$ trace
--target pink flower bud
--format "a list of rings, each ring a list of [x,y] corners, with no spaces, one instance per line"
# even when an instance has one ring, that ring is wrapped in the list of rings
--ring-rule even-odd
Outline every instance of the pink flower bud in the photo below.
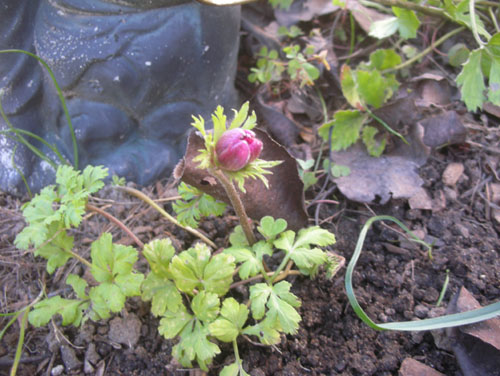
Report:
[[[261,141],[257,139],[255,133],[249,130],[245,130],[240,128],[236,128],[231,130],[224,132],[218,141],[215,149],[218,162],[222,168],[231,171],[237,171],[245,167],[249,163],[255,160],[261,153],[263,145]]]

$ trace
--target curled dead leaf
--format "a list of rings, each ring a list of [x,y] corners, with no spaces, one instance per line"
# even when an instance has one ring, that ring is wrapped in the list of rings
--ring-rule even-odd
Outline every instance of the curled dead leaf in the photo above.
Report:
[[[286,220],[290,229],[297,230],[307,226],[308,218],[305,208],[304,199],[303,184],[298,175],[296,161],[286,150],[263,131],[254,128],[256,135],[264,144],[262,153],[260,157],[265,160],[280,160],[284,162],[272,169],[273,175],[267,175],[269,183],[268,190],[260,180],[248,179],[245,183],[246,193],[241,193],[241,198],[248,215],[256,221],[267,215]],[[194,132],[190,133],[188,140],[187,150],[183,159],[176,168],[176,177],[181,179],[185,182],[220,200],[230,204],[230,201],[221,185],[215,181],[208,171],[198,168],[193,159],[204,146],[202,138]]]

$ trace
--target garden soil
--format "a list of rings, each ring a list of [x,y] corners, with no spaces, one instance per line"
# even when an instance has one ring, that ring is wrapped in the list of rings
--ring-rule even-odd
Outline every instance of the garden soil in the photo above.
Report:
[[[483,305],[498,301],[500,294],[499,226],[495,219],[496,206],[487,197],[491,184],[496,181],[495,172],[489,169],[492,154],[463,145],[435,152],[420,172],[425,181],[424,186],[435,206],[434,210],[410,209],[406,201],[392,201],[384,206],[369,206],[348,202],[332,194],[340,203],[322,205],[320,212],[321,226],[335,233],[338,241],[332,250],[350,260],[362,224],[375,213],[392,215],[402,220],[413,230],[434,244],[432,256],[406,239],[391,225],[378,223],[369,231],[362,255],[354,273],[354,285],[359,301],[374,321],[381,322],[416,320],[442,314],[452,296],[463,286]],[[239,344],[245,368],[252,376],[280,375],[396,375],[406,359],[410,358],[446,375],[462,375],[454,352],[437,347],[434,332],[412,332],[374,331],[358,318],[349,304],[344,289],[344,268],[332,279],[328,281],[322,273],[314,280],[301,277],[292,277],[293,291],[302,301],[300,312],[302,320],[298,334],[284,336],[278,345],[266,348],[242,339]],[[149,305],[137,299],[130,299],[122,313],[100,323],[88,322],[80,329],[62,327],[58,319],[45,328],[28,327],[19,375],[80,374],[130,375],[184,375],[189,372],[174,361],[169,354],[175,341],[166,340],[157,333],[158,321],[149,311]],[[1,260],[2,310],[11,311],[21,308],[38,295],[42,282],[46,284],[47,292],[69,293],[63,282],[69,273],[83,273],[81,267],[74,261],[50,279],[44,270],[44,262],[28,253],[21,253],[12,246],[14,236],[23,226],[19,199],[1,194]],[[122,220],[144,241],[169,235],[180,250],[196,239],[168,223],[153,210],[108,188],[93,202]],[[87,217],[75,235],[78,242],[75,248],[83,255],[89,255],[89,244],[103,231],[112,231],[115,241],[131,245],[131,240],[101,217],[94,215]],[[207,219],[200,227],[221,246],[227,243],[229,233],[237,221],[229,210],[224,218]],[[6,334],[0,346],[0,375],[7,375],[14,356],[20,326],[14,325]],[[463,165],[464,169],[454,188],[443,184],[443,171],[452,163]],[[217,374],[222,366],[232,361],[232,348],[222,344],[222,352],[215,360],[210,374]],[[144,190],[152,197],[169,197],[170,193],[161,182]],[[435,306],[448,274],[449,280],[441,307]],[[492,129],[496,141],[497,130]],[[143,260],[140,267],[146,269]]]
[[[362,225],[373,215],[391,215],[401,220],[420,237],[433,245],[432,255],[409,240],[393,224],[377,222],[368,233],[362,255],[354,272],[353,283],[359,302],[375,322],[419,320],[444,314],[452,298],[463,287],[483,306],[500,300],[500,190],[499,167],[500,119],[491,114],[469,115],[457,104],[468,130],[467,141],[433,151],[419,171],[428,202],[423,210],[403,199],[390,201],[384,205],[355,203],[343,197],[332,182],[325,183],[331,193],[320,202],[312,203],[325,181],[325,175],[306,194],[311,225],[317,220],[319,225],[335,234],[338,242],[330,249],[350,261]],[[406,332],[373,330],[361,321],[350,306],[344,288],[345,266],[330,280],[323,272],[315,279],[294,276],[288,279],[292,284],[292,291],[302,300],[300,330],[294,335],[284,335],[276,346],[261,346],[244,337],[238,343],[245,370],[252,376],[335,375],[464,375],[455,352],[443,340],[448,334],[442,331]],[[59,319],[54,319],[46,328],[27,327],[18,375],[202,375],[202,371],[184,369],[170,355],[176,340],[166,340],[158,332],[159,319],[151,315],[149,304],[134,298],[128,300],[124,311],[103,322],[87,321],[81,328],[63,327]],[[46,273],[44,260],[13,247],[14,237],[24,226],[21,210],[24,199],[0,193],[0,313],[18,311],[36,298],[44,285],[47,294],[70,296],[71,290],[63,283],[70,272],[83,275],[86,271],[74,260],[51,276]],[[196,238],[169,223],[154,210],[134,198],[107,187],[91,200],[92,205],[100,207],[124,222],[144,243],[156,238],[170,237],[177,250],[188,248]],[[86,258],[90,253],[90,244],[104,231],[112,232],[115,242],[133,245],[133,240],[102,216],[92,213],[86,216],[81,227],[75,231],[75,250]],[[238,221],[229,208],[223,218],[207,218],[200,227],[220,248],[228,245],[228,236]],[[20,318],[5,334],[0,344],[0,375],[8,375],[13,362],[19,334]],[[166,180],[141,190],[170,210],[170,198],[176,194]],[[209,375],[217,375],[223,366],[234,361],[232,347],[222,343],[221,352],[212,364]],[[138,263],[139,270],[147,272],[147,264],[142,257]],[[243,289],[230,292],[237,298],[245,298]],[[7,318],[0,318],[1,328],[7,323]]]

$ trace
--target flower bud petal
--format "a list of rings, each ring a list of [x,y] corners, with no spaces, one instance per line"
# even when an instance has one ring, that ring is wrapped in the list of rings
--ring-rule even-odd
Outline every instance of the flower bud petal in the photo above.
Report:
[[[240,128],[235,128],[224,133],[217,142],[215,151],[219,165],[224,169],[231,171],[237,171],[245,167],[249,163],[258,158],[262,150],[263,143],[255,137],[255,133],[249,130],[245,130]]]

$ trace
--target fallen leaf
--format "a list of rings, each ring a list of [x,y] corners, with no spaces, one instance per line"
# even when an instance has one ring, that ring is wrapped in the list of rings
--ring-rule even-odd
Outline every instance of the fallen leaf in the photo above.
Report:
[[[255,106],[255,110],[259,118],[259,122],[264,124],[269,131],[269,132],[281,145],[290,146],[296,144],[296,140],[299,134],[299,128],[291,118],[285,115],[284,111],[285,101],[271,101],[268,96],[265,90],[260,90],[256,97]]]
[[[369,8],[362,5],[356,0],[350,0],[346,2],[346,6],[351,12],[351,13],[361,28],[368,34],[371,30],[371,26],[374,22],[379,21],[385,20],[391,18],[389,15],[378,12],[372,8]]]
[[[490,102],[485,102],[483,105],[483,110],[488,113],[499,118],[500,118],[500,106],[495,105]]]
[[[333,179],[342,193],[350,200],[369,203],[374,202],[382,204],[387,203],[390,199],[409,198],[417,194],[423,182],[417,171],[419,164],[410,158],[410,156],[390,155],[384,155],[378,158],[372,157],[368,155],[364,147],[359,142],[345,151],[332,153],[332,160],[337,164],[349,167],[351,171],[349,175]]]
[[[440,147],[447,145],[461,143],[465,142],[466,133],[466,129],[463,124],[458,115],[455,111],[447,111],[437,115],[429,117],[419,122],[424,129],[424,134],[423,141],[425,145],[434,148]]]
[[[267,215],[287,220],[289,229],[297,230],[306,226],[308,222],[308,217],[305,209],[303,184],[299,177],[296,160],[280,145],[273,140],[268,134],[261,130],[254,129],[258,137],[263,143],[263,150],[260,158],[267,160],[280,160],[284,162],[272,169],[273,174],[267,176],[270,185],[268,190],[260,180],[248,179],[245,183],[246,193],[240,195],[248,215],[256,221]],[[217,183],[213,185],[205,183],[207,178],[214,179],[206,170],[199,169],[193,159],[204,146],[202,138],[192,131],[188,138],[188,143],[185,156],[176,169],[177,176],[187,183],[220,200],[231,204],[223,188]]]
[[[464,375],[491,376],[499,375],[500,365],[500,318],[494,318],[474,324],[450,329],[446,331],[448,337],[460,367]],[[475,298],[463,286],[452,300],[446,312],[451,313],[465,312],[482,307]]]
[[[446,105],[450,103],[452,98],[452,89],[448,81],[443,79],[443,77],[437,77],[439,78],[422,76],[413,80],[413,81],[417,81],[417,92],[420,98],[419,101],[419,106],[442,106]]]
[[[331,0],[295,0],[288,10],[275,9],[274,13],[279,24],[288,27],[294,25],[301,21],[310,21],[315,17],[331,13],[339,9],[339,7],[334,5]]]

